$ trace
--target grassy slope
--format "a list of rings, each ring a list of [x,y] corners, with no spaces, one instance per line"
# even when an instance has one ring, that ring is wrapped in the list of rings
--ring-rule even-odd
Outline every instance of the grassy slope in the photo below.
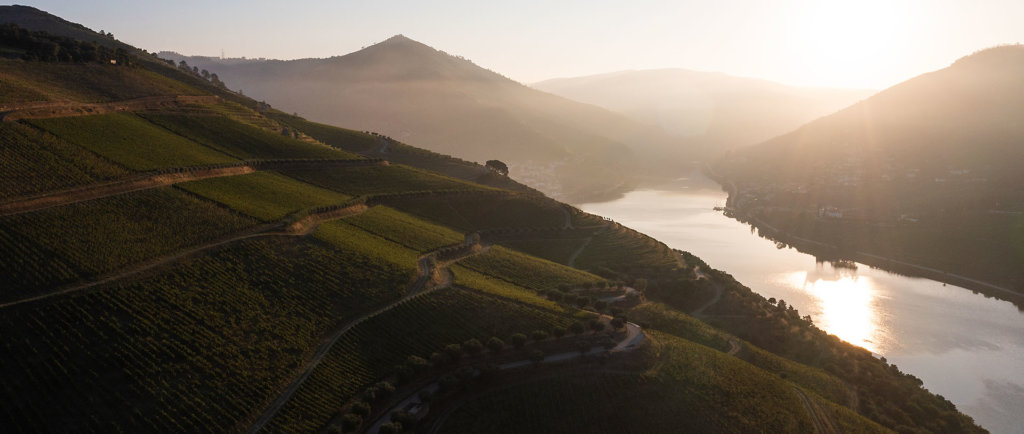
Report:
[[[20,196],[35,194],[114,179],[126,176],[127,171],[79,147],[21,123],[2,123],[0,127],[0,140],[3,144],[0,148],[0,200]]]
[[[15,103],[41,101],[107,102],[153,96],[176,95],[205,95],[209,93],[199,88],[145,69],[96,64],[77,65],[52,63],[28,62],[17,60],[0,60],[0,101]]]
[[[813,423],[789,383],[727,355],[670,335],[653,333],[660,346],[660,363],[648,373],[632,375],[603,375],[543,380],[522,385],[474,399],[452,413],[440,432],[479,432],[502,433],[538,432],[561,433],[594,432],[648,433],[653,432],[810,432]],[[884,432],[880,427],[851,414],[846,420],[850,426],[865,432]]]
[[[281,238],[248,241],[202,254],[141,281],[8,310],[0,318],[0,326],[10,338],[0,339],[0,368],[5,386],[0,391],[6,404],[0,420],[16,431],[64,431],[71,425],[82,431],[171,432],[228,431],[276,392],[275,386],[286,379],[332,324],[398,295],[405,285],[402,272],[390,266],[366,264],[359,253],[308,240]]]
[[[5,258],[0,264],[0,275],[6,283],[2,299],[38,291],[71,281],[76,277],[89,277],[215,239],[253,225],[255,221],[169,188],[161,188],[74,204],[31,213],[0,218],[0,228],[5,244],[0,251]]]
[[[404,166],[396,165],[347,168],[343,170],[325,171],[293,170],[285,171],[288,175],[315,185],[352,195],[373,194],[380,194],[411,191],[457,190],[484,190],[486,187]]]
[[[196,194],[218,202],[246,214],[264,221],[273,221],[281,219],[290,213],[311,207],[338,204],[350,199],[350,197],[331,191],[315,187],[273,172],[260,172],[244,175],[209,179],[179,184],[178,187]]]
[[[532,330],[566,326],[572,321],[569,317],[456,289],[443,289],[406,303],[364,322],[343,337],[295,395],[268,425],[270,432],[308,432],[322,427],[337,410],[339,405],[351,398],[359,391],[390,374],[395,366],[411,355],[426,357],[435,351],[440,351],[446,344],[457,343],[473,338],[484,341],[492,335],[504,339],[514,333],[527,333]]]
[[[384,206],[377,206],[362,214],[346,218],[344,222],[419,252],[423,252],[444,246],[462,242],[464,238],[462,234],[442,226],[436,225]]]
[[[585,283],[597,283],[605,280],[598,276],[511,250],[501,246],[493,246],[484,254],[469,258],[461,262],[464,267],[535,290],[553,290],[565,285],[572,287],[577,287]]]
[[[131,169],[143,171],[147,170],[229,162],[235,161],[235,158],[199,144],[153,124],[133,114],[118,113],[101,115],[31,120],[26,122],[45,130],[69,142],[74,143]]]
[[[356,158],[353,154],[325,146],[304,142],[249,125],[221,116],[201,116],[154,114],[145,114],[146,119],[173,132],[237,158],[246,159],[301,158],[324,158],[347,159]]]

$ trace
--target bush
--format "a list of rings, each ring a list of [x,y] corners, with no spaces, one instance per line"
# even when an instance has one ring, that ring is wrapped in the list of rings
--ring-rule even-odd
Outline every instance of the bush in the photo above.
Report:
[[[351,413],[347,413],[342,417],[341,428],[342,432],[354,432],[362,425],[363,419],[359,415]]]
[[[381,425],[378,432],[381,434],[398,434],[403,431],[403,427],[401,423],[395,422],[389,422]]]
[[[531,332],[531,338],[535,341],[542,341],[548,338],[548,333],[542,330],[535,330]]]
[[[475,355],[480,353],[484,348],[482,343],[477,339],[473,338],[473,339],[468,340],[462,344],[462,348],[467,354],[471,355]]]
[[[527,337],[521,333],[517,333],[510,336],[510,340],[512,344],[515,348],[520,349],[524,346],[527,341]]]
[[[486,345],[489,350],[495,353],[497,353],[503,350],[506,344],[500,339],[496,337],[492,337],[487,341]]]
[[[567,332],[566,328],[562,327],[554,327],[552,330],[552,335],[556,337],[556,338],[560,338],[564,337],[567,333]]]
[[[362,402],[356,402],[351,408],[349,413],[360,416],[360,417],[364,417],[368,416],[371,412],[371,407],[368,403]]]

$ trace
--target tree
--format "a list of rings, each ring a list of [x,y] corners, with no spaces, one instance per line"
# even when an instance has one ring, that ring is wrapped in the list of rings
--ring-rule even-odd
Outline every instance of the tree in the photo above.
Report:
[[[542,330],[535,330],[531,332],[531,338],[535,341],[542,341],[548,338],[548,333]]]
[[[342,422],[341,427],[343,432],[355,432],[361,425],[363,421],[362,417],[356,414],[348,413],[342,417]]]
[[[599,300],[595,302],[594,302],[593,306],[598,312],[602,311],[608,307],[608,303],[605,301]]]
[[[506,164],[498,160],[489,160],[485,163],[485,167],[504,176],[508,176],[508,168]]]
[[[432,366],[437,367],[442,366],[450,362],[450,357],[445,353],[433,352],[430,358],[430,362]]]
[[[430,362],[423,358],[418,356],[413,355],[408,357],[406,361],[406,365],[410,367],[416,374],[430,367]]]
[[[615,317],[617,318],[612,319],[610,323],[613,329],[617,330],[622,329],[625,325],[625,321],[621,318]]]
[[[510,336],[510,340],[512,344],[515,348],[520,349],[526,344],[527,338],[523,333],[517,333]]]
[[[603,330],[605,328],[605,324],[602,322],[598,320],[592,320],[590,324],[590,328],[595,332],[599,332]]]
[[[401,423],[395,422],[389,422],[381,425],[378,432],[381,434],[400,434],[403,429]]]
[[[484,348],[482,343],[478,339],[473,338],[473,339],[468,340],[462,344],[462,348],[467,354],[474,355],[479,354]]]
[[[445,346],[444,350],[447,355],[454,361],[458,361],[461,357],[463,353],[461,345],[457,344],[450,344]]]
[[[489,350],[495,353],[497,353],[504,349],[505,343],[500,339],[496,337],[492,337],[487,341],[486,345]]]
[[[353,404],[349,413],[357,415],[361,417],[367,417],[371,412],[371,407],[368,403],[362,402],[357,402]]]
[[[553,335],[557,338],[561,338],[565,336],[567,332],[566,328],[559,326],[557,326],[552,329],[552,335]]]

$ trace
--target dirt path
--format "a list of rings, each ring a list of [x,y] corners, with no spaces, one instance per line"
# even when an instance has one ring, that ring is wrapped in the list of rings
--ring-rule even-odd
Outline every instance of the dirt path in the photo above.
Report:
[[[726,354],[732,356],[736,356],[742,348],[742,346],[736,339],[730,338],[728,341],[730,348]]]
[[[588,237],[572,254],[567,262],[567,266],[571,267],[575,267],[575,263],[577,258],[582,252],[592,241],[594,237]]]
[[[814,426],[814,432],[817,434],[834,434],[838,432],[827,415],[823,413],[819,407],[809,399],[809,398],[803,390],[796,386],[792,386],[793,390],[796,392],[805,408],[811,416],[812,422]]]
[[[713,298],[696,309],[690,312],[690,315],[697,317],[702,316],[704,311],[711,306],[719,302],[723,293],[721,286],[709,279],[707,275],[701,271],[699,266],[695,266],[694,271],[697,280],[706,280],[710,282],[715,291],[714,297]]]
[[[32,197],[18,199],[0,204],[0,216],[4,216],[32,212],[54,207],[171,185],[179,183],[212,178],[242,175],[258,171],[308,167],[355,167],[388,164],[382,160],[330,160],[287,159],[289,160],[266,160],[250,162],[240,162],[235,164],[176,169],[170,169],[170,173],[145,174],[138,177],[47,193]]]
[[[447,266],[462,259],[485,252],[487,248],[478,244],[463,244],[457,245],[464,249],[459,255],[442,262],[437,261],[437,252],[454,246],[447,246],[421,255],[417,261],[417,268],[420,276],[411,286],[403,297],[379,309],[353,319],[322,343],[306,366],[302,373],[291,382],[262,412],[260,416],[245,432],[253,434],[259,432],[291,398],[318,365],[329,352],[330,348],[347,332],[363,322],[417,297],[427,294],[442,288],[450,287],[453,282],[453,275]]]

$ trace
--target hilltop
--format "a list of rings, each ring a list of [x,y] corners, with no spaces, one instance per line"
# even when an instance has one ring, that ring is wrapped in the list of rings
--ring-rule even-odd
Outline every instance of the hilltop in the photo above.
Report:
[[[678,69],[624,71],[580,77],[554,79],[532,84],[535,88],[578,101],[599,106],[628,116],[633,120],[661,128],[698,146],[708,155],[717,156],[731,148],[758,143],[790,131],[811,120],[833,113],[873,94],[871,90],[808,88],[788,86],[764,80],[731,76],[726,74]]]
[[[199,71],[170,64],[132,46],[121,60],[38,54],[22,42],[52,43],[75,54],[89,52],[89,42],[14,29],[0,41],[0,98],[5,102],[0,132],[0,320],[0,396],[5,402],[0,421],[6,432],[338,432],[458,430],[470,423],[484,431],[675,431],[891,432],[898,431],[984,432],[969,417],[885,361],[823,332],[782,301],[767,300],[695,257],[628,228],[554,200],[478,165],[417,148],[380,135],[315,123],[227,90]]]
[[[839,246],[847,252],[861,251],[958,274],[1024,292],[1019,219],[1024,210],[1024,177],[1019,166],[1024,156],[1024,88],[1024,45],[994,47],[965,57],[946,68],[910,79],[848,108],[805,125],[789,133],[748,148],[737,150],[716,165],[719,172],[743,190],[732,199],[751,210],[773,208],[780,212],[766,218],[802,234],[818,233],[810,238]]]
[[[170,53],[160,55],[213,71],[248,95],[269,101],[286,112],[297,112],[314,121],[379,132],[399,140],[414,142],[431,150],[475,161],[497,159],[510,163],[512,175],[547,192],[573,201],[592,200],[625,190],[635,182],[635,170],[639,161],[657,161],[667,151],[686,154],[677,140],[649,126],[608,111],[532,89],[471,62],[399,35],[350,54],[323,59],[279,60],[246,60],[180,56]],[[590,175],[597,172],[605,174],[599,180]]]

